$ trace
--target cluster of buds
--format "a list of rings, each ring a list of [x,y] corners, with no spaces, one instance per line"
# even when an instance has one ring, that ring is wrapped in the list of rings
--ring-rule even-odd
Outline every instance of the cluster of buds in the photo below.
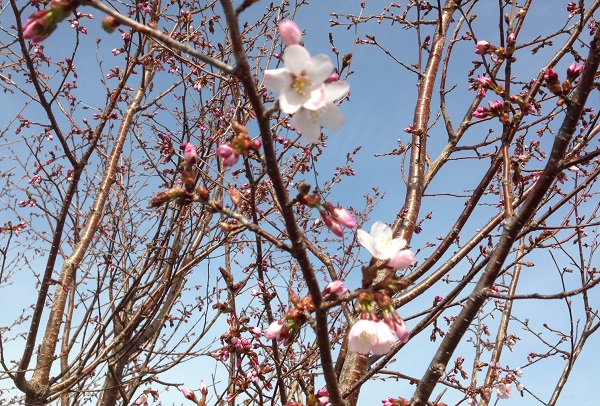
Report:
[[[315,310],[311,295],[306,296],[304,299],[300,299],[291,291],[289,291],[290,300],[294,306],[294,308],[287,311],[283,318],[277,321],[272,322],[265,332],[265,337],[270,340],[275,340],[283,342],[286,345],[290,345],[294,340],[302,327],[307,320],[307,314],[311,313]]]
[[[343,227],[350,228],[356,227],[356,222],[355,220],[348,210],[334,205],[328,202],[323,202],[320,195],[318,193],[310,194],[311,186],[301,182],[298,186],[299,194],[295,200],[308,207],[317,209],[322,217],[323,221],[329,230],[339,237],[343,237]]]
[[[172,200],[176,200],[178,205],[186,205],[198,200],[204,201],[209,199],[209,194],[207,189],[200,185],[195,191],[196,175],[194,168],[198,161],[198,157],[196,149],[192,143],[181,144],[184,160],[181,166],[180,171],[181,178],[184,188],[177,186],[167,190],[160,192],[150,201],[149,208],[157,208]]]
[[[506,48],[493,45],[487,41],[483,40],[476,42],[476,48],[475,53],[479,55],[491,55],[500,59],[509,59],[513,61],[517,60],[512,56],[515,50],[516,40],[514,33],[510,33],[507,38]]]
[[[35,42],[40,42],[47,38],[56,28],[58,23],[66,19],[79,5],[79,1],[75,0],[52,0],[47,8],[34,12],[26,21],[23,27],[23,39],[30,39]]]
[[[231,143],[223,144],[216,149],[216,155],[223,158],[223,165],[226,167],[231,167],[239,160],[240,154],[245,156],[252,150],[258,150],[261,146],[260,140],[252,140],[245,126],[245,125],[233,120],[232,125],[235,135]]]
[[[358,297],[357,302],[361,309],[360,319],[353,325],[348,334],[348,349],[354,352],[367,355],[371,352],[376,355],[383,355],[389,352],[398,339],[404,344],[410,339],[410,334],[403,320],[396,312],[392,302],[390,296],[382,292],[364,292]],[[381,317],[375,312],[377,307],[380,309]]]
[[[477,95],[481,100],[485,96],[487,91],[490,90],[497,94],[497,95],[504,98],[504,88],[489,77],[485,76],[481,76],[474,80],[470,79],[473,83],[469,88],[469,90],[473,89],[477,89]]]
[[[546,82],[547,87],[551,93],[559,97],[557,104],[561,105],[565,101],[564,97],[573,89],[573,83],[582,73],[584,65],[577,65],[574,61],[567,69],[567,79],[561,84],[557,73],[554,69],[548,68],[544,74],[544,78]]]
[[[497,100],[492,102],[488,102],[489,107],[479,107],[473,114],[474,117],[481,119],[491,117],[498,117],[502,123],[506,124],[510,124],[510,118],[508,112],[508,108],[507,104],[499,100]]]
[[[185,398],[193,402],[198,406],[206,406],[206,400],[208,393],[208,389],[206,383],[201,379],[199,389],[203,399],[198,400],[195,393],[191,390],[184,388],[181,391]]]

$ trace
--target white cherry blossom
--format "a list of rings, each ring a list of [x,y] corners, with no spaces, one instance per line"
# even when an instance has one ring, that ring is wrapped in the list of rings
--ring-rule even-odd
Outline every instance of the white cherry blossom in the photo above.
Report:
[[[287,47],[283,56],[284,68],[269,70],[265,71],[264,82],[265,87],[269,90],[276,93],[280,93],[279,100],[280,106],[283,111],[288,114],[292,114],[298,111],[303,105],[311,99],[313,90],[319,89],[324,82],[330,75],[334,68],[333,64],[328,56],[324,55],[318,55],[312,58],[308,51],[301,45],[294,44]]]
[[[405,247],[407,243],[406,240],[399,238],[393,238],[392,232],[391,228],[382,222],[377,221],[371,228],[370,234],[363,230],[357,230],[357,238],[360,244],[370,252],[373,257],[382,260],[387,260],[396,256],[401,249]]]

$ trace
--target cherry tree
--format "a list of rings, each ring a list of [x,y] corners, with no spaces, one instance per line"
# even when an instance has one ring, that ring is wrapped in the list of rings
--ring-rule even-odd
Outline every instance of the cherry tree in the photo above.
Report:
[[[584,375],[580,355],[599,327],[597,285],[600,280],[594,258],[598,245],[598,157],[597,74],[600,61],[600,33],[594,17],[600,2],[438,0],[395,3],[309,4],[305,1],[191,1],[9,0],[4,6],[0,74],[5,112],[2,128],[2,202],[0,290],[5,311],[0,320],[0,391],[3,404],[188,404],[354,405],[359,404],[409,405],[486,404],[507,399],[555,405],[570,381]],[[316,14],[324,14],[329,26],[310,28]],[[358,125],[370,126],[377,134],[355,134]]]

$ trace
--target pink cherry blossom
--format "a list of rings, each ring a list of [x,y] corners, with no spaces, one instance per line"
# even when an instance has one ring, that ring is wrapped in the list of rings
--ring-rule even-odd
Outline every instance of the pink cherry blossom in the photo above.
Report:
[[[293,45],[297,45],[301,44],[301,39],[302,33],[300,29],[296,23],[290,20],[284,20],[278,24],[278,28],[283,42],[288,46]]]
[[[312,96],[312,91],[319,88],[329,76],[333,70],[334,66],[329,57],[325,55],[318,55],[312,58],[308,51],[301,45],[290,45],[286,50],[283,56],[284,68],[265,71],[264,80],[265,87],[272,92],[280,93],[279,100],[280,106],[283,111],[288,114],[292,114],[299,110],[303,104],[310,100]]]

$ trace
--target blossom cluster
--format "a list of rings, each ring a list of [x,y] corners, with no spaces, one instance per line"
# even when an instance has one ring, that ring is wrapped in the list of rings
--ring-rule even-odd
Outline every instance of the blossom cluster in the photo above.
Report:
[[[334,66],[329,57],[321,54],[313,57],[301,44],[301,31],[295,23],[289,20],[284,20],[278,26],[282,38],[287,47],[283,56],[284,68],[265,70],[264,81],[265,87],[272,92],[279,93],[278,99],[281,110],[288,114],[294,114],[293,125],[308,143],[315,143],[319,141],[322,127],[335,131],[340,129],[345,124],[345,118],[340,109],[334,102],[344,97],[349,92],[349,86],[345,81],[339,80],[337,75],[334,71]]]
[[[261,146],[261,142],[258,140],[252,140],[249,135],[248,131],[244,125],[234,120],[232,123],[232,128],[235,134],[233,139],[230,143],[222,144],[216,150],[216,155],[223,158],[223,165],[226,167],[230,167],[236,164],[241,155],[245,156],[252,150],[258,150]]]

